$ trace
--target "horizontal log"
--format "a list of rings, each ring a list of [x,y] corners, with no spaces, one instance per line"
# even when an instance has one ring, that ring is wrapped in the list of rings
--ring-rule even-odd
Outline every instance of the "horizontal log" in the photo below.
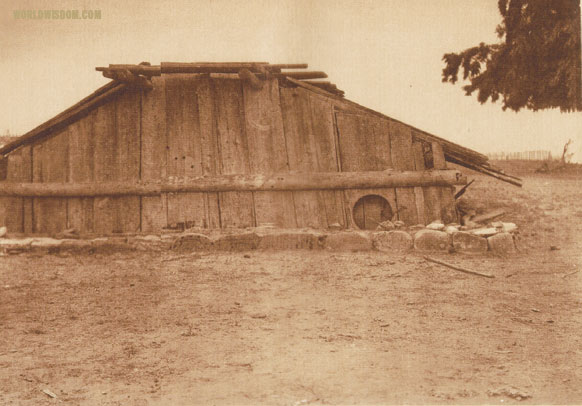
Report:
[[[447,186],[465,184],[467,179],[457,170],[407,171],[390,171],[376,172],[291,173],[267,175],[227,175],[190,178],[180,182],[152,183],[18,183],[0,182],[0,196],[47,197],[84,197],[107,196],[152,196],[168,193],[216,192],[243,191],[277,191],[351,189],[368,189],[425,186]]]
[[[269,65],[265,63],[190,63],[162,62],[160,66],[162,74],[183,73],[237,73],[242,69],[248,69],[256,72],[261,71]]]
[[[96,70],[103,72],[107,70],[113,71],[118,70],[127,70],[134,74],[139,75],[148,76],[148,77],[161,75],[161,70],[160,66],[139,65],[117,64],[110,64],[108,68],[104,67],[97,67]]]
[[[328,77],[328,76],[325,72],[317,71],[298,71],[296,72],[281,72],[281,75],[287,77],[299,80],[308,79],[324,79]]]
[[[299,64],[271,64],[267,66],[267,68],[280,69],[307,69],[309,64],[305,63],[301,63]]]

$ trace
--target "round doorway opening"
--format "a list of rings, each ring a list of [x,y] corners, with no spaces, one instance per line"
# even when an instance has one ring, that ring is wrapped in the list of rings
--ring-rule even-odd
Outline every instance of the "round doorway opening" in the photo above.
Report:
[[[355,204],[353,208],[353,218],[356,225],[359,229],[368,230],[373,230],[377,228],[380,223],[392,219],[393,213],[392,209],[388,201],[384,197],[377,195],[367,195],[360,198]]]

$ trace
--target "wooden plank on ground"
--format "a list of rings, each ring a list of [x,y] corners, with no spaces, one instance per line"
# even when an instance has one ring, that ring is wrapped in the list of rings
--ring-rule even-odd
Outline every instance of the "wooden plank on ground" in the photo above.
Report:
[[[289,168],[280,102],[278,79],[271,79],[264,82],[262,88],[256,90],[247,82],[243,83],[245,129],[247,137],[250,169],[250,173],[270,174],[288,172]],[[293,228],[297,226],[292,192],[254,192],[254,199],[255,214],[257,226],[266,223],[271,223],[284,228]]]
[[[56,135],[41,142],[33,146],[33,182],[67,182],[68,172],[68,130],[66,129]],[[54,234],[67,228],[67,199],[63,198],[50,198],[34,198],[33,204],[34,220],[33,228],[34,232],[46,234]]]
[[[146,181],[154,181],[166,178],[168,164],[167,160],[166,107],[165,77],[152,77],[153,90],[147,91],[142,91],[141,100],[141,180]],[[167,224],[167,196],[164,194],[160,196],[142,196],[141,201],[141,220],[142,232],[160,232]]]
[[[248,149],[248,144],[245,131],[244,114],[244,103],[241,83],[237,80],[211,79],[211,83],[215,105],[217,140],[220,164],[218,168],[220,174],[242,174],[250,172]],[[256,225],[252,192],[219,192],[220,222],[222,227],[251,227]]]

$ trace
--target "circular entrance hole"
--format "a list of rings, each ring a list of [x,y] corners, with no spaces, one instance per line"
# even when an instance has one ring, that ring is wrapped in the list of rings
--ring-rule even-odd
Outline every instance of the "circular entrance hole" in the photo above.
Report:
[[[384,197],[377,195],[367,195],[360,198],[355,204],[353,208],[353,218],[356,225],[359,229],[370,230],[376,229],[379,224],[385,221],[392,219],[393,214],[392,209],[388,201]]]

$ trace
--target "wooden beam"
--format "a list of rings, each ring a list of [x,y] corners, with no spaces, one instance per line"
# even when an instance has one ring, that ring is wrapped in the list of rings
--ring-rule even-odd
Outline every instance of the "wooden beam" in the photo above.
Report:
[[[138,75],[149,76],[147,77],[156,76],[161,76],[161,70],[160,66],[141,65],[119,64],[110,64],[108,68],[104,67],[97,67],[96,70],[102,72],[108,70],[127,70],[134,74]]]
[[[279,69],[307,69],[309,64],[305,63],[301,63],[299,64],[270,64],[266,67],[268,68]]]
[[[498,173],[493,172],[489,170],[481,165],[470,162],[458,157],[446,154],[446,160],[448,161],[487,175],[522,188],[522,181],[521,179]]]
[[[428,171],[329,172],[297,173],[290,173],[267,175],[235,175],[205,176],[187,179],[179,183],[112,183],[108,182],[94,183],[18,183],[0,182],[0,196],[52,197],[128,196],[132,195],[151,196],[167,193],[219,192],[242,191],[291,191],[300,190],[365,189],[423,186],[445,186],[465,184],[467,179],[455,170]]]
[[[257,72],[261,71],[269,65],[266,63],[244,62],[238,63],[186,63],[166,62],[162,62],[160,66],[162,74],[181,73],[237,73],[242,69],[248,69]]]
[[[281,75],[287,77],[299,80],[310,79],[323,79],[328,77],[328,76],[325,72],[317,71],[298,71],[296,72],[281,72]]]

